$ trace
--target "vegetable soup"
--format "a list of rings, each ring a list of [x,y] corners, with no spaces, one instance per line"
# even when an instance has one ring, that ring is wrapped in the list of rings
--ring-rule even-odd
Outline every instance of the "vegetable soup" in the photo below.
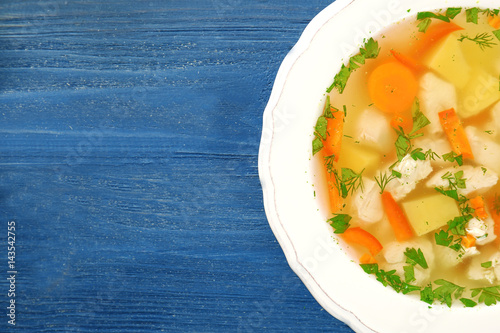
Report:
[[[497,179],[500,171],[500,19],[498,10],[474,8],[449,8],[434,12],[422,12],[393,26],[379,36],[365,41],[359,52],[345,61],[327,91],[323,110],[316,123],[312,148],[325,189],[317,194],[327,202],[329,215],[327,222],[352,251],[354,258],[368,274],[373,274],[378,281],[398,292],[417,295],[424,302],[451,306],[454,301],[469,308],[478,304],[492,305],[500,300],[500,184]]]

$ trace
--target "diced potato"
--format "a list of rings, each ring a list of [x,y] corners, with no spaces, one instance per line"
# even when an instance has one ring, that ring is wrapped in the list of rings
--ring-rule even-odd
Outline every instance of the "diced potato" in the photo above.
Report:
[[[358,173],[367,167],[370,166],[374,167],[379,165],[380,159],[380,154],[367,147],[355,143],[350,140],[343,140],[342,145],[342,150],[339,159],[339,166],[343,168],[349,168]]]
[[[415,232],[419,236],[423,235],[429,232],[446,225],[448,221],[460,215],[460,213],[455,200],[451,198],[438,193],[414,200],[403,202],[402,205],[403,209],[406,213],[407,217]]]
[[[460,43],[457,39],[460,37],[457,33],[453,33],[448,36],[426,60],[426,65],[435,71],[445,79],[453,84],[460,89],[464,88],[470,79],[471,69],[462,52]]]
[[[462,92],[459,107],[457,111],[462,118],[466,118],[477,114],[484,110],[500,99],[500,95],[498,77],[495,77],[479,68],[474,68],[472,71],[471,77]]]

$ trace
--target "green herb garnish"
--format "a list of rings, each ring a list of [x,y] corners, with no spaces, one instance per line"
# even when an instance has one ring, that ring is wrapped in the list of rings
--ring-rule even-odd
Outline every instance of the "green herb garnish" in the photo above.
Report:
[[[409,153],[412,151],[412,145],[411,140],[412,140],[423,135],[422,133],[417,133],[426,126],[430,124],[430,122],[426,116],[420,111],[420,106],[418,98],[415,98],[412,108],[413,127],[409,134],[406,134],[402,128],[396,129],[395,130],[398,135],[395,144],[396,148],[396,152],[399,162]]]
[[[451,19],[455,18],[461,11],[463,9],[459,7],[454,7],[456,8],[449,7],[451,8],[447,8],[446,13],[445,15]]]
[[[318,137],[315,137],[315,138],[312,143],[312,147],[313,155],[314,155],[319,152],[323,148],[323,144],[322,140]]]
[[[428,265],[426,261],[423,253],[420,248],[417,250],[413,248],[407,248],[404,254],[407,257],[406,262],[414,266],[418,264],[419,265],[423,268],[426,269],[428,268]]]
[[[494,212],[498,215],[500,215],[500,197],[495,193],[493,201],[493,208]]]
[[[455,162],[460,166],[464,165],[463,164],[463,159],[462,155],[457,155],[455,152],[451,151],[450,153],[444,154],[442,156],[443,160],[446,161],[451,162]]]
[[[448,247],[452,249],[457,252],[458,252],[462,249],[461,238],[454,238],[454,236],[449,234],[450,233],[444,230],[440,230],[440,232],[439,233],[435,233],[435,241],[437,245]]]
[[[499,41],[500,39],[500,29],[498,30],[496,30],[492,31],[492,33]]]
[[[448,226],[448,231],[454,235],[461,236],[466,236],[466,230],[465,230],[467,223],[474,217],[471,215],[464,215],[466,216],[462,216],[454,218],[454,219],[447,222]]]
[[[379,172],[379,176],[377,179],[377,176],[374,177],[376,182],[380,189],[380,194],[382,194],[389,182],[396,178],[401,178],[402,174],[396,170],[392,170],[390,176],[389,176],[385,173]]]
[[[459,299],[465,306],[466,307],[474,307],[478,304],[476,302],[470,299],[465,298],[461,298]]]
[[[492,266],[492,261],[489,261],[481,263],[481,267],[486,268],[491,268]]]
[[[416,281],[414,269],[414,267],[413,265],[409,265],[407,266],[403,266],[405,282],[408,283],[410,283]]]
[[[360,189],[363,191],[364,187],[362,179],[362,175],[364,168],[359,174],[348,168],[341,168],[341,175],[339,175],[338,171],[334,169],[333,172],[335,179],[334,184],[337,189],[343,198],[347,198],[348,194],[353,194],[356,190]]]
[[[378,44],[373,38],[371,38],[364,42],[364,46],[360,48],[359,53],[351,57],[350,58],[347,66],[342,64],[340,71],[335,75],[334,80],[332,84],[327,90],[328,94],[335,88],[341,94],[342,94],[346,86],[348,80],[352,72],[364,64],[366,59],[373,59],[377,57],[380,51]]]
[[[377,280],[385,286],[389,286],[393,288],[396,292],[406,294],[415,291],[420,291],[421,287],[413,285],[407,283],[402,281],[400,276],[396,274],[396,270],[387,271],[379,269],[378,264],[361,264],[362,269],[369,274],[374,274]]]
[[[465,288],[452,283],[443,279],[439,279],[433,282],[439,286],[433,292],[433,297],[443,304],[445,304],[449,307],[451,307],[452,299],[454,296],[456,299],[460,298],[465,289]]]
[[[448,8],[445,15],[433,13],[428,11],[422,12],[417,13],[417,20],[420,21],[417,26],[419,28],[419,32],[425,33],[430,25],[432,21],[431,19],[437,19],[446,22],[450,22],[450,19],[452,19],[461,12],[461,8]]]
[[[332,226],[333,230],[334,228],[334,233],[339,234],[343,233],[350,227],[350,223],[349,223],[352,218],[350,215],[344,214],[336,214],[334,217],[326,221]]]
[[[466,9],[466,22],[471,22],[475,24],[479,23],[478,22],[478,20],[479,8],[475,7],[473,8]]]
[[[469,40],[477,44],[483,52],[486,48],[491,48],[495,45],[497,45],[498,44],[493,41],[493,36],[486,32],[482,33],[479,33],[474,37],[473,38],[467,35],[461,33],[461,37],[457,39],[459,40],[457,41],[463,42],[463,40]]]
[[[499,289],[500,291],[500,286],[490,286],[492,287],[479,288],[475,288],[471,289],[471,297],[475,297],[479,295],[478,301],[488,306],[493,305],[497,303],[497,301],[500,301],[500,296]]]
[[[339,110],[331,105],[330,100],[330,96],[327,95],[325,104],[322,115],[318,118],[315,126],[314,131],[315,138],[312,143],[313,155],[319,152],[324,147],[323,141],[327,139],[328,134],[327,129],[328,118],[334,118],[336,112],[339,112]]]

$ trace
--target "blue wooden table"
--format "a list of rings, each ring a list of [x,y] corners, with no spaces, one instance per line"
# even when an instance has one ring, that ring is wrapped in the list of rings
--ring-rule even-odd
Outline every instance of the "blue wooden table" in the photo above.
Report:
[[[257,166],[262,117],[280,63],[298,39],[308,22],[331,1],[327,0],[250,1],[232,0],[157,0],[39,1],[1,0],[0,7],[0,309],[0,331],[39,332],[250,332],[271,331],[352,332],[347,326],[325,312],[290,269],[265,217]],[[15,222],[15,244],[15,251],[8,251],[8,222]],[[15,327],[8,323],[11,301],[15,300]]]

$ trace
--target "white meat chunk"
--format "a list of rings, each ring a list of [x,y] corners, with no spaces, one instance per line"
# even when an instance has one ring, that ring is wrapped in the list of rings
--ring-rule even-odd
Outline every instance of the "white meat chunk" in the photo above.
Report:
[[[383,267],[386,270],[392,270],[394,269],[399,276],[404,279],[404,266],[407,266],[405,252],[409,248],[413,248],[418,251],[419,248],[422,252],[429,268],[424,269],[417,264],[414,268],[415,277],[416,281],[414,283],[418,285],[422,285],[428,282],[432,270],[434,266],[435,256],[432,243],[428,240],[423,238],[416,240],[411,240],[403,242],[394,241],[387,244],[382,251],[382,254],[387,262]]]
[[[496,279],[499,280],[500,280],[500,252],[499,254],[498,252],[493,255],[492,256],[490,259],[492,262],[492,267],[495,274]]]
[[[358,216],[361,220],[369,223],[373,223],[379,221],[383,218],[384,214],[380,193],[380,189],[376,183],[376,182],[368,178],[363,177],[363,181],[364,187],[363,191],[359,188],[354,195],[353,200],[353,206]]]
[[[389,134],[393,132],[386,117],[381,112],[374,108],[370,108],[365,110],[360,114],[356,129],[356,138],[365,143],[383,152],[385,152],[393,148],[394,142],[394,138]]]
[[[420,83],[420,92],[419,97],[421,104],[421,109],[431,123],[428,126],[429,131],[434,134],[443,131],[439,120],[438,113],[451,108],[457,108],[457,97],[455,87],[450,83],[441,79],[436,75],[430,72],[422,76]]]
[[[432,161],[431,164],[444,165],[449,162],[442,160],[442,155],[449,153],[452,149],[449,141],[442,138],[434,139],[424,136],[417,138],[414,142],[414,146],[418,148],[422,148],[424,153],[431,150],[436,153],[440,157]]]
[[[430,268],[424,269],[417,265],[414,268],[414,273],[415,281],[411,282],[411,284],[418,285],[426,285],[429,281],[431,272]],[[410,264],[400,263],[394,264],[386,264],[381,267],[386,271],[395,270],[397,275],[404,281],[404,277],[405,275],[403,266],[407,266]]]
[[[497,173],[500,173],[500,145],[492,140],[487,133],[480,131],[476,128],[472,126],[465,127],[465,131],[468,139],[474,156],[475,162],[486,167],[491,169]]]
[[[428,240],[424,238],[416,240],[411,240],[403,242],[393,241],[384,246],[382,253],[386,261],[390,264],[405,263],[406,261],[406,257],[404,254],[407,248],[421,249],[425,258],[430,270],[434,265],[435,258],[432,243]]]
[[[462,262],[465,258],[475,256],[480,253],[475,246],[473,247],[467,248],[463,251],[456,251],[448,247],[435,244],[436,265],[438,266],[447,269],[455,266]]]
[[[449,172],[453,174],[459,171],[463,171],[463,177],[465,180],[465,188],[458,188],[457,190],[458,194],[467,195],[475,191],[483,189],[487,189],[495,185],[498,181],[498,177],[496,173],[488,169],[480,167],[464,166],[459,167],[452,167],[441,170],[438,172],[427,181],[426,186],[433,188],[438,187],[449,188],[449,182],[447,179],[443,179],[442,176]]]
[[[476,238],[476,244],[480,245],[484,245],[491,242],[497,238],[494,232],[494,221],[489,217],[483,221],[476,218],[472,218],[467,224],[466,231],[470,234]]]
[[[392,169],[402,174],[401,178],[396,178],[387,184],[386,190],[390,192],[395,200],[397,201],[403,198],[415,188],[418,182],[426,178],[431,173],[433,169],[429,160],[421,161],[423,160],[415,160],[408,154]]]
[[[470,262],[467,271],[467,277],[472,280],[485,280],[492,284],[497,280],[495,269],[498,265],[498,258],[489,256],[483,254],[473,258]],[[489,261],[491,261],[491,267],[482,267],[481,264]]]

